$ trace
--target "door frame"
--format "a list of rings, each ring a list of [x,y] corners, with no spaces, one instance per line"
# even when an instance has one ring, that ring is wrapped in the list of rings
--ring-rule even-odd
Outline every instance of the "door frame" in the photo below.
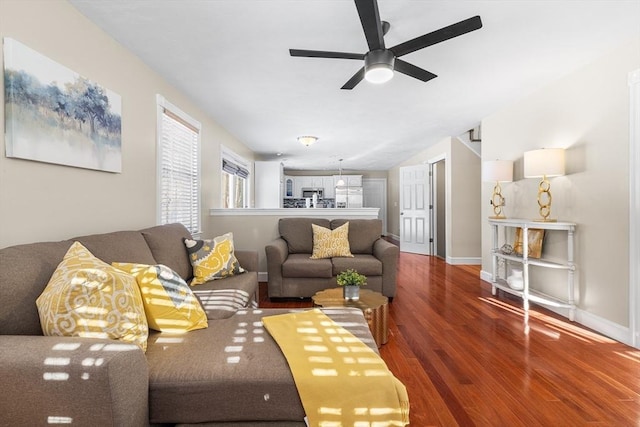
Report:
[[[448,244],[447,240],[446,223],[446,216],[448,212],[447,206],[448,202],[448,192],[446,191],[447,181],[447,156],[445,152],[428,160],[430,181],[430,203],[432,208],[430,209],[431,245],[431,255],[438,256],[438,238],[445,238],[445,261],[449,252],[447,248]],[[438,217],[437,213],[438,209],[437,199],[438,191],[438,184],[434,172],[434,165],[442,161],[444,162],[445,172],[445,181],[444,196],[445,204],[444,208],[445,212],[445,236],[439,236],[438,229]]]
[[[640,116],[640,68],[629,73],[628,80],[630,95],[630,131],[629,136],[630,140],[629,165],[630,192],[629,231],[629,315],[630,345],[640,349],[640,224]]]
[[[437,204],[436,199],[437,195],[436,180],[433,174],[433,165],[441,161],[445,161],[445,172],[446,174],[447,153],[442,153],[426,161],[429,166],[429,193],[431,208],[429,211],[429,218],[431,238],[431,255],[437,255],[438,235],[438,216],[436,212]],[[444,234],[445,244],[445,255],[449,254],[448,245],[449,232],[446,219],[445,220],[445,230]],[[444,200],[445,218],[448,211],[447,207],[449,204],[449,193],[445,187]],[[445,186],[448,180],[445,174]]]

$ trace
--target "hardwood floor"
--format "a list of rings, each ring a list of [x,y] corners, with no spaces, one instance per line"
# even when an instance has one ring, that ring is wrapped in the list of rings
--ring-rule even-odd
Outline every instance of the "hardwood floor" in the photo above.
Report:
[[[390,306],[390,341],[380,349],[380,353],[393,373],[406,384],[411,402],[411,427],[441,426],[640,426],[640,351],[611,340],[533,304],[527,320],[522,310],[521,301],[502,293],[495,297],[491,295],[490,286],[479,278],[479,266],[452,266],[435,257],[401,253],[399,263],[398,292]],[[266,284],[261,284],[261,307],[311,307],[310,300],[272,303],[266,297]]]

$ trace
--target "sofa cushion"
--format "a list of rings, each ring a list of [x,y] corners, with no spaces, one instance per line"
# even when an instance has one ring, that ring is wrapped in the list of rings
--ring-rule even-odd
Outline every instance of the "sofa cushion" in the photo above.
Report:
[[[163,265],[152,265],[125,263],[113,263],[113,266],[134,276],[141,293],[145,312],[149,327],[157,331],[174,332],[185,332],[208,327],[206,314],[189,286],[179,275],[168,267]]]
[[[245,272],[234,255],[233,233],[230,232],[212,239],[202,240],[195,240],[187,239],[183,242],[186,246],[193,269],[193,273],[194,277],[190,284],[194,286],[202,284],[212,280],[222,279]]]
[[[287,242],[289,254],[298,254],[300,253],[311,254],[313,250],[313,240],[312,223],[330,229],[330,222],[328,219],[316,218],[280,218],[278,227],[281,237]]]
[[[312,223],[313,239],[313,251],[310,259],[319,259],[335,257],[353,257],[350,251],[348,238],[349,226],[348,222],[333,230],[313,224]]]
[[[353,269],[362,274],[368,277],[373,276],[382,276],[383,266],[381,261],[372,255],[362,254],[354,255],[354,258],[341,258],[337,257],[332,259],[332,273],[336,277],[339,273],[348,269]]]
[[[187,251],[184,245],[184,239],[192,239],[191,235],[184,225],[177,223],[157,226],[141,230],[141,232],[152,253],[156,263],[166,265],[181,276],[185,280],[190,280],[193,276],[191,264],[189,260]]]
[[[71,241],[63,241],[59,242],[47,242],[19,245],[0,249],[0,335],[43,335],[37,308],[34,302],[44,289],[58,265],[62,260],[72,243]]]
[[[144,238],[140,232],[136,231],[118,231],[103,234],[99,234],[77,237],[69,240],[78,241],[96,257],[108,264],[115,262],[123,262],[147,264],[157,264]]]
[[[310,254],[306,253],[304,254],[290,254],[282,265],[282,273],[283,277],[292,278],[332,278],[332,264],[330,259],[310,259]]]
[[[136,344],[145,350],[148,333],[148,327],[139,290],[134,277],[105,263],[94,256],[81,244],[75,241],[56,269],[43,292],[36,300],[43,333],[50,336],[72,336],[113,339]]]
[[[331,228],[336,229],[349,221],[349,239],[350,249],[352,254],[373,254],[373,243],[380,238],[382,233],[382,221],[378,219],[351,219],[347,220],[343,219],[335,219],[331,221]]]
[[[246,272],[246,273],[229,277],[223,280],[210,281],[192,288],[193,293],[199,300],[205,312],[208,319],[220,319],[230,317],[236,312],[241,309],[252,308],[253,305],[257,306],[256,296],[258,287],[257,272]]]
[[[288,364],[277,344],[263,328],[261,318],[268,315],[286,313],[290,310],[244,310],[227,319],[217,320],[215,326],[181,335],[151,332],[146,356],[149,363],[149,402],[151,423],[201,423],[217,421],[299,421],[303,419],[304,413]],[[361,310],[340,308],[336,310],[323,310],[335,321],[363,340],[373,349],[377,351]]]

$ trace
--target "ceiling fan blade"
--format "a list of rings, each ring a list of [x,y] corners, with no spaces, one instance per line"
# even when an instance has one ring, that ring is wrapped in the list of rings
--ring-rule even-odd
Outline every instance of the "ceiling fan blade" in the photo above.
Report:
[[[424,82],[425,82],[437,77],[438,76],[428,71],[404,61],[400,59],[396,58],[394,66],[394,70],[415,78]]]
[[[328,58],[347,59],[364,60],[364,54],[341,52],[320,51],[312,50],[289,49],[291,56],[298,57],[309,57]]]
[[[413,39],[395,46],[389,49],[398,57],[418,50],[450,39],[470,32],[481,28],[482,24],[480,16],[476,16],[451,25]]]
[[[367,42],[370,50],[386,49],[384,44],[382,23],[380,19],[377,0],[355,0],[355,2]]]
[[[341,87],[341,89],[350,90],[354,88],[357,84],[363,80],[365,74],[365,70],[363,66],[355,75]]]

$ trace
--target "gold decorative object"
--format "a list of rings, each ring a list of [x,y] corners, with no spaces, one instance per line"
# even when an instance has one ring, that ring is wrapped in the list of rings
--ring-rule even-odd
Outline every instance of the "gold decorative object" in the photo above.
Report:
[[[505,205],[505,199],[502,194],[501,190],[500,182],[511,182],[513,179],[513,162],[504,160],[496,160],[494,161],[486,161],[483,163],[482,176],[483,181],[491,182],[495,182],[493,193],[490,203],[493,206],[494,216],[490,216],[491,219],[507,219],[502,213],[502,209]]]
[[[537,202],[539,206],[539,213],[542,218],[541,219],[537,219],[534,221],[543,222],[556,222],[556,220],[549,217],[551,211],[551,207],[552,197],[550,190],[550,183],[547,179],[545,174],[540,182],[538,187]]]
[[[541,149],[529,151],[524,153],[524,174],[525,178],[538,177],[542,177],[538,189],[537,201],[541,218],[533,220],[539,222],[556,222],[556,219],[549,218],[551,211],[551,206],[552,198],[550,190],[550,183],[547,178],[551,177],[564,175],[565,171],[565,158],[564,149],[558,148],[553,149]]]
[[[542,247],[544,236],[544,229],[528,229],[527,235],[528,247],[528,258],[541,258]],[[523,241],[524,241],[522,228],[518,227],[515,233],[515,238],[513,252],[519,256],[523,256]]]

